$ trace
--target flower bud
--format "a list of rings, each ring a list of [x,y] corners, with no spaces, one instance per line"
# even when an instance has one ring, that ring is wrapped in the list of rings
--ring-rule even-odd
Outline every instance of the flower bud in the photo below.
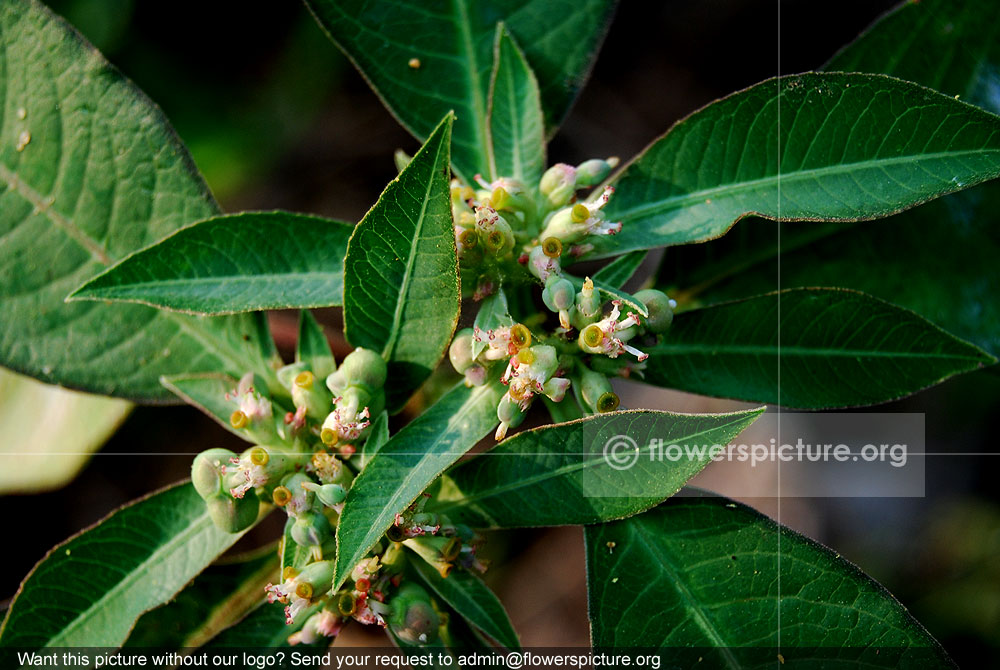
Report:
[[[646,289],[637,292],[634,297],[643,303],[649,315],[643,320],[646,329],[655,334],[660,334],[669,329],[673,319],[673,303],[664,292],[653,289]]]
[[[618,397],[614,392],[607,377],[602,374],[581,366],[582,370],[580,378],[580,391],[584,402],[591,411],[598,413],[603,413],[617,410],[619,403]]]
[[[551,208],[563,207],[572,200],[576,189],[576,169],[567,164],[559,163],[549,168],[543,175],[539,184],[539,189]]]
[[[225,491],[223,479],[224,472],[231,460],[236,458],[236,454],[228,449],[218,448],[213,448],[200,453],[193,461],[191,471],[192,484],[202,499],[213,497]]]
[[[567,279],[552,275],[546,283],[542,293],[543,302],[549,309],[559,314],[560,325],[567,330],[571,327],[569,310],[574,307],[575,299],[575,292],[573,284]]]
[[[594,186],[605,180],[610,174],[612,169],[618,165],[619,161],[617,157],[611,157],[606,160],[596,159],[592,159],[580,164],[576,169],[576,184],[577,188],[584,188]]]
[[[358,347],[345,358],[336,374],[340,374],[346,382],[345,386],[361,385],[371,392],[384,386],[387,374],[387,365],[380,355],[373,351]],[[344,389],[330,388],[334,395],[341,395]],[[330,386],[329,377],[326,385]]]
[[[473,365],[474,361],[472,356],[473,336],[473,331],[470,327],[457,332],[449,349],[449,358],[452,365],[456,372],[463,373]]]
[[[393,633],[401,639],[412,644],[427,644],[437,639],[440,619],[431,602],[430,597],[426,590],[414,583],[408,582],[401,586],[398,592],[389,603],[391,610],[388,623]]]
[[[328,390],[318,381],[312,371],[305,369],[297,371],[291,381],[290,389],[294,406],[298,408],[305,407],[308,415],[313,418],[318,419],[326,416],[330,409],[332,397]]]
[[[331,591],[334,572],[334,562],[327,560],[322,561],[314,561],[301,570],[295,578],[296,588],[296,596],[312,600]]]
[[[341,503],[346,499],[347,491],[341,484],[325,484],[321,485],[311,482],[304,482],[300,485],[305,489],[312,492],[321,503],[326,506],[331,508]]]
[[[456,225],[456,248],[460,264],[465,267],[473,267],[481,263],[483,258],[483,244],[480,238],[479,232],[474,228],[464,228]]]
[[[515,243],[513,232],[509,223],[493,209],[489,207],[481,207],[476,211],[477,225],[480,232],[480,236],[487,255],[498,258],[506,255],[512,251]]]
[[[260,503],[256,495],[251,494],[238,499],[234,498],[226,493],[221,493],[206,499],[206,504],[209,515],[213,522],[219,529],[229,533],[238,533],[252,526],[256,521],[258,516]]]
[[[497,410],[497,414],[500,424],[495,434],[495,439],[498,441],[504,439],[509,428],[519,426],[523,421],[526,415],[526,410],[522,408],[520,403],[512,398],[509,393],[503,395],[498,405]]]
[[[558,257],[552,257],[547,254],[543,245],[539,245],[532,248],[528,255],[527,268],[533,275],[539,278],[542,282],[546,282],[551,276],[558,276],[560,269],[560,265]],[[557,238],[551,237],[547,240],[552,240],[560,244]]]
[[[299,515],[295,520],[290,533],[293,540],[299,545],[305,547],[320,547],[334,536],[328,518],[321,512],[308,511]]]

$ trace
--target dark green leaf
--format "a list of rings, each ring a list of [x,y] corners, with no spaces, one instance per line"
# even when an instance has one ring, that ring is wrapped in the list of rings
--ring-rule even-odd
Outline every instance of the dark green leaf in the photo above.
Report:
[[[76,31],[35,0],[13,0],[0,4],[0,86],[5,100],[0,159],[0,364],[45,381],[93,392],[150,401],[171,400],[170,394],[159,383],[160,375],[224,370],[235,375],[260,366],[252,320],[247,317],[231,319],[193,319],[140,306],[93,303],[64,304],[65,296],[98,271],[190,222],[218,214],[218,209],[186,151],[157,107],[104,60]]]
[[[498,287],[496,292],[482,300],[474,322],[474,326],[484,331],[512,325],[513,321],[510,312],[506,295],[502,287]],[[487,346],[487,340],[478,341],[474,340],[472,344],[472,356],[474,360]]]
[[[191,314],[215,315],[269,309],[336,306],[342,304],[343,284],[343,260],[352,227],[345,223],[309,216],[276,211],[233,214],[209,219],[179,230],[153,245],[133,254],[89,281],[70,295],[70,300],[120,301],[133,302]]]
[[[491,590],[478,577],[463,569],[454,570],[445,578],[441,577],[438,571],[420,558],[409,561],[427,585],[465,620],[507,648],[513,650],[520,649],[518,637],[501,602]]]
[[[678,314],[660,345],[650,348],[644,379],[650,383],[705,394],[812,409],[875,404],[906,396],[958,373],[975,369],[995,361],[989,355],[945,332],[914,313],[858,292],[836,289],[793,289]]]
[[[493,71],[490,82],[488,117],[488,130],[492,154],[491,177],[512,177],[528,185],[538,184],[545,166],[545,129],[537,81],[522,52],[503,24],[498,24]]]
[[[651,410],[615,412],[568,423],[521,432],[488,452],[453,468],[443,480],[440,495],[427,506],[453,519],[477,527],[525,527],[592,523],[625,517],[649,508],[674,494],[711,461],[710,447],[726,444],[758,418],[764,408],[725,414],[676,414]],[[693,457],[676,460],[653,458],[647,447],[655,438],[690,451]],[[635,446],[635,460],[623,466],[616,459],[616,451],[606,451],[609,444],[612,449]],[[626,450],[617,455],[624,458],[633,452]]]
[[[134,623],[141,614],[169,600],[187,583],[241,537],[242,533],[230,534],[217,529],[210,518],[204,502],[188,482],[153,494],[118,510],[97,524],[56,547],[35,567],[22,584],[0,632],[0,647],[12,648],[71,647],[116,647],[125,641]]]
[[[993,294],[1000,270],[995,261],[1000,253],[1000,187],[989,184],[941,199],[876,224],[860,226],[823,226],[792,224],[774,225],[754,220],[743,222],[723,238],[708,244],[670,249],[660,281],[684,289],[676,297],[699,304],[744,297],[778,288],[778,239],[781,243],[781,287],[834,285],[860,290],[913,310],[995,355],[1000,354],[1000,305]],[[919,83],[1000,114],[998,98],[992,94],[1000,61],[1000,45],[984,27],[995,24],[1000,12],[1000,4],[985,0],[923,0],[919,3],[903,3],[828,63],[827,69],[884,73]],[[943,249],[961,249],[947,254]]]
[[[390,438],[388,426],[388,413],[384,411],[372,422],[368,438],[365,441],[360,452],[360,467],[363,469],[375,454],[388,442]]]
[[[504,389],[497,381],[483,386],[470,388],[461,384],[452,389],[435,404],[393,436],[376,454],[354,481],[347,497],[337,530],[337,564],[333,585],[339,586],[355,566],[393,523],[396,514],[404,510],[447,468],[490,432],[497,423],[496,408]]]
[[[394,181],[389,184],[376,203],[357,226],[349,242],[345,260],[344,307],[345,334],[352,345],[380,352],[389,364],[389,377],[393,383],[387,386],[390,408],[398,408],[428,376],[448,346],[457,323],[460,306],[460,286],[456,246],[451,211],[448,172],[449,141],[452,118],[449,114],[441,123],[426,143]]]
[[[777,653],[791,667],[868,667],[909,668],[954,667],[940,646],[885,589],[837,554],[740,504],[707,495],[703,497],[676,497],[644,514],[613,523],[585,528],[592,640],[595,647],[605,649],[625,647],[670,648],[673,661],[681,665],[735,668],[779,668]]]
[[[630,252],[616,258],[594,274],[593,279],[596,283],[620,289],[632,277],[642,264],[648,254],[644,249]]]
[[[1000,45],[993,29],[1000,21],[1000,4],[989,0],[921,0],[917,2],[905,2],[876,22],[859,38],[839,52],[823,69],[829,71],[882,73],[920,84],[996,113],[1000,112],[1000,105],[995,92],[995,73],[1000,64]]]
[[[782,287],[836,286],[858,290],[914,311],[995,356],[1000,353],[1000,301],[996,300],[996,288],[1000,283],[1000,268],[995,261],[1000,255],[1000,188],[993,184],[985,184],[882,221],[860,224],[777,224],[755,220],[743,222],[723,238],[703,246],[709,249],[682,248],[670,249],[660,280],[667,286],[684,286],[670,295],[694,306],[741,298],[775,289],[778,279],[778,236],[781,242],[780,275]]]
[[[259,602],[265,585],[278,579],[278,562],[271,546],[254,555],[236,560],[223,561],[209,567],[171,601],[145,614],[140,618],[123,646],[127,648],[148,647],[171,649],[200,646],[224,628],[242,617]]]
[[[605,209],[607,218],[624,222],[620,234],[598,240],[595,255],[605,256],[629,250],[702,241],[720,236],[738,219],[754,213],[773,219],[851,221],[884,217],[945,194],[991,179],[1000,174],[1000,118],[949,97],[907,82],[876,75],[811,73],[766,81],[714,103],[681,121],[626,168],[616,183],[617,191]]]
[[[599,47],[615,4],[613,0],[451,0],[430,6],[418,0],[390,0],[373,4],[363,0],[307,0],[307,4],[338,46],[349,56],[400,122],[418,138],[428,137],[443,115],[453,109],[457,116],[452,160],[467,182],[477,173],[489,174],[487,123],[488,98],[496,24],[503,21],[524,51],[538,79],[547,128],[551,131],[559,124],[582,84]]]
[[[336,363],[326,335],[322,327],[308,310],[302,310],[300,314],[299,328],[296,349],[296,361],[306,362],[317,377],[323,379],[336,369]]]

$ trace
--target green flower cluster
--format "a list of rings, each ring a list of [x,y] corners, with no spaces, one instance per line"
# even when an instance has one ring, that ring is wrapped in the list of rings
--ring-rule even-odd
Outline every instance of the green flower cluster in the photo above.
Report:
[[[619,233],[623,224],[606,220],[602,212],[615,190],[607,185],[594,197],[578,200],[578,192],[603,182],[617,163],[617,159],[593,159],[575,167],[559,163],[548,170],[533,189],[509,177],[488,183],[477,175],[480,191],[453,181],[451,193],[456,239],[465,294],[480,300],[504,288],[535,281],[542,286],[541,299],[547,309],[558,315],[559,327],[549,334],[520,323],[488,329],[465,329],[456,334],[449,353],[453,366],[471,386],[484,384],[497,360],[508,361],[500,379],[509,389],[498,405],[498,441],[523,421],[535,395],[543,395],[557,403],[563,401],[571,385],[585,412],[607,412],[619,408],[618,396],[613,392],[608,376],[640,374],[647,355],[632,344],[642,338],[654,338],[669,329],[676,304],[660,291],[647,288],[632,297],[645,308],[645,315],[633,312],[622,313],[623,301],[598,289],[588,277],[580,286],[563,272],[563,267],[591,251],[595,237]],[[634,356],[636,362],[608,363],[624,354]],[[540,323],[530,314],[525,322]]]

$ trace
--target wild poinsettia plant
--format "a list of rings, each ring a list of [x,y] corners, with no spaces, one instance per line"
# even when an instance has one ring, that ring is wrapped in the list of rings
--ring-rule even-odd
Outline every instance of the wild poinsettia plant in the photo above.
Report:
[[[825,70],[767,80],[695,111],[626,163],[612,157],[547,166],[546,147],[585,79],[614,9],[614,0],[457,0],[453,2],[306,0],[313,14],[403,125],[424,143],[412,157],[397,152],[398,175],[357,225],[280,211],[223,214],[161,112],[68,25],[34,0],[0,3],[0,258],[3,264],[0,347],[3,365],[41,380],[137,402],[191,402],[248,443],[243,453],[213,448],[194,458],[191,481],[148,495],[59,546],[25,579],[3,622],[0,646],[9,650],[135,644],[230,646],[328,645],[349,622],[382,627],[400,647],[460,650],[520,645],[503,607],[483,581],[482,540],[492,529],[585,524],[592,642],[597,648],[686,647],[725,667],[822,658],[824,653],[878,667],[951,665],[941,646],[883,588],[833,552],[732,501],[708,494],[671,499],[711,458],[623,463],[600,448],[615,436],[695,447],[727,444],[765,410],[695,415],[619,407],[615,378],[758,403],[812,409],[879,404],[996,362],[1000,329],[992,293],[995,261],[975,253],[955,272],[976,280],[951,289],[947,273],[925,277],[932,241],[959,224],[971,244],[988,244],[995,185],[901,212],[1000,176],[1000,112],[988,78],[999,55],[982,28],[1000,19],[1000,9],[985,0],[907,2],[834,57]],[[750,215],[769,237],[723,238],[661,267],[635,292],[624,291],[651,249],[711,241]],[[213,566],[217,559],[267,513],[288,516],[277,550]],[[281,361],[261,310],[302,308],[295,361]],[[309,308],[341,306],[350,353],[338,361]],[[181,636],[156,637],[152,618],[186,602]],[[915,274],[854,272],[874,248],[885,263],[912,262]],[[787,271],[777,293],[761,279],[780,254]],[[894,234],[856,222],[898,215]],[[419,410],[406,424],[393,418],[408,403]],[[485,440],[486,454],[461,458]]]

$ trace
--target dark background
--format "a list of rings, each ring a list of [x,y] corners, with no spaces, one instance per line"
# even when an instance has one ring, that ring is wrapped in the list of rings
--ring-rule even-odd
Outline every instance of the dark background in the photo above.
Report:
[[[191,1],[61,0],[51,3],[166,110],[225,210],[280,208],[358,221],[395,173],[391,152],[400,147],[412,153],[419,145],[401,129],[301,6],[294,2],[248,3]],[[938,638],[960,664],[995,657],[1000,633],[1000,521],[990,420],[1000,389],[1000,375],[983,372],[962,377],[885,410],[927,412],[928,451],[983,453],[980,457],[940,457],[927,462],[927,497],[920,499],[833,499],[805,501],[784,522],[833,547],[885,584]],[[836,2],[753,0],[625,0],[619,9],[590,81],[550,148],[549,160],[575,163],[594,156],[632,156],[681,117],[719,97],[775,75],[816,69],[894,3],[884,0],[859,0]],[[71,485],[49,494],[0,497],[0,510],[14,543],[4,553],[0,600],[13,594],[21,578],[50,546],[97,520],[122,503],[186,476],[193,453],[211,446],[239,447],[234,438],[192,409],[140,407]],[[527,645],[587,644],[586,612],[581,535],[576,529],[510,534],[496,539],[497,551],[518,550],[518,556],[491,572]],[[285,314],[274,318],[278,342],[287,351],[294,333]],[[119,454],[176,451],[178,456],[142,457]],[[747,502],[773,514],[773,500]],[[274,526],[260,530],[252,541],[264,543]]]

